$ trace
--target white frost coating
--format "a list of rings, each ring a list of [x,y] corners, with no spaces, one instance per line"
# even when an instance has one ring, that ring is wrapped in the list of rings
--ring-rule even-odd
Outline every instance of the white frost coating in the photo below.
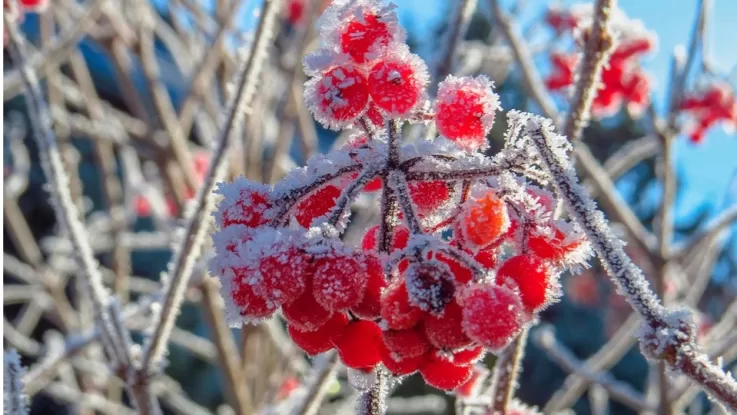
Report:
[[[28,409],[27,398],[23,393],[23,384],[22,379],[27,370],[21,365],[20,356],[15,349],[8,349],[4,355],[4,361],[3,380],[4,392],[3,409],[5,415],[23,415],[28,414]]]
[[[360,392],[366,391],[370,389],[375,383],[377,379],[377,375],[375,369],[367,372],[360,370],[349,368],[347,368],[347,376],[349,384],[356,390]]]

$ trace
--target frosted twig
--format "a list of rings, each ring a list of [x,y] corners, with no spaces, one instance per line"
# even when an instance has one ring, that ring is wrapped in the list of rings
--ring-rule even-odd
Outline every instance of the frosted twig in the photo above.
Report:
[[[46,104],[42,97],[35,75],[25,63],[17,26],[4,14],[5,25],[8,35],[8,51],[19,68],[25,91],[29,115],[39,149],[42,165],[49,184],[51,200],[58,220],[62,228],[67,233],[74,248],[74,254],[83,272],[82,286],[85,291],[85,295],[91,299],[105,349],[115,364],[120,364],[125,358],[125,341],[116,335],[107,307],[108,303],[108,293],[103,284],[98,264],[94,257],[84,226],[80,220],[80,214],[72,199],[69,183],[69,178],[66,172],[58,143],[52,130]]]
[[[715,237],[723,231],[737,222],[737,204],[733,204],[719,215],[711,220],[705,225],[703,230],[692,236],[687,240],[679,244],[672,247],[670,254],[672,258],[681,258],[690,254],[701,242]]]
[[[181,246],[176,250],[170,266],[170,277],[166,280],[161,314],[155,323],[152,335],[145,344],[144,353],[140,375],[146,377],[153,372],[164,354],[168,338],[183,301],[183,295],[204,241],[210,222],[207,217],[213,209],[216,196],[213,191],[217,182],[223,178],[228,161],[226,155],[227,151],[230,146],[233,131],[238,131],[245,109],[254,93],[263,61],[266,57],[265,51],[273,33],[272,29],[278,13],[278,4],[268,9],[260,20],[255,42],[255,47],[242,69],[238,71],[236,82],[237,89],[230,103],[224,123],[217,138],[208,173],[203,186],[199,189],[196,208],[188,221]],[[270,0],[269,5],[280,0]]]
[[[321,360],[314,365],[310,375],[311,382],[303,401],[296,407],[292,410],[291,415],[315,415],[319,409],[324,399],[331,381],[333,380],[338,366],[338,355],[334,352],[329,352],[320,358]]]
[[[4,414],[9,415],[23,415],[28,414],[28,408],[27,399],[23,392],[23,385],[22,378],[26,370],[21,366],[20,356],[17,351],[13,349],[9,349],[4,354],[4,359],[3,382],[4,389],[3,393],[4,397],[3,404],[4,410]]]
[[[477,5],[477,0],[461,0],[449,4],[452,10],[450,17],[447,21],[448,25],[442,36],[440,49],[436,59],[437,59],[434,77],[435,81],[442,81],[446,76],[452,72],[456,58],[457,52],[461,44],[466,33],[472,17]]]
[[[493,412],[498,411],[502,413],[506,413],[508,406],[513,398],[517,384],[528,335],[528,330],[524,329],[518,336],[499,356],[492,372],[490,389],[487,394],[491,396],[491,401],[488,408]]]
[[[357,415],[382,415],[386,413],[386,402],[388,374],[380,366],[375,369],[376,373],[376,380],[374,385],[367,391],[361,393],[358,402]]]
[[[23,63],[24,67],[17,67],[11,72],[3,75],[3,99],[7,101],[23,92],[25,83],[22,71],[30,71],[36,73],[48,73],[50,69],[56,66],[69,56],[70,50],[77,47],[78,43],[87,33],[108,4],[108,0],[94,0],[86,5],[84,15],[80,16],[71,27],[69,31],[63,33],[47,48],[35,54]]]
[[[563,130],[570,141],[576,141],[589,121],[591,106],[600,86],[601,73],[609,58],[614,48],[615,42],[614,36],[609,26],[609,21],[616,6],[616,0],[597,0],[594,6],[594,13],[593,24],[588,33],[588,39],[585,46],[576,85],[575,93],[571,101],[571,106],[567,114]]]
[[[623,403],[629,407],[637,411],[650,410],[654,409],[647,404],[642,396],[629,385],[621,382],[613,378],[609,373],[592,370],[586,363],[581,361],[575,357],[571,351],[557,341],[551,327],[540,327],[534,331],[532,335],[533,341],[546,352],[547,356],[568,372],[577,374],[588,381],[602,386],[613,398]]]
[[[563,159],[561,143],[566,139],[553,133],[551,121],[532,116],[527,123],[529,137],[547,171],[551,174],[554,184],[570,213],[587,235],[604,268],[635,311],[645,319],[645,326],[641,331],[639,338],[642,350],[651,359],[666,362],[671,369],[682,373],[696,382],[715,399],[733,410],[737,410],[737,382],[720,368],[711,363],[699,350],[695,342],[693,328],[690,316],[681,311],[667,311],[649,288],[641,270],[635,266],[623,250],[623,244],[612,232],[601,213],[590,198],[579,185],[571,168]]]

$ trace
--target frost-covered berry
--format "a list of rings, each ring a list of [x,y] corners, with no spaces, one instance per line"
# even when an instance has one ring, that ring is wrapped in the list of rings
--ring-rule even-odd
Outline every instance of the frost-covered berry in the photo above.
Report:
[[[439,389],[449,391],[457,388],[467,381],[472,376],[473,368],[469,365],[457,365],[433,355],[425,365],[420,370],[421,375],[427,384]]]
[[[580,252],[587,253],[587,247],[585,238],[583,234],[569,231],[564,231],[563,227],[570,228],[570,225],[564,222],[558,222],[552,225],[552,229],[548,228],[531,232],[527,239],[527,247],[532,253],[542,259],[550,261],[555,264],[561,264],[565,262],[567,258]]]
[[[310,283],[306,288],[302,295],[292,302],[283,305],[282,312],[285,318],[290,325],[301,331],[311,331],[315,330],[327,322],[333,314],[333,312],[325,308],[316,301],[312,292],[312,288]]]
[[[409,229],[405,226],[400,225],[394,228],[392,238],[392,250],[401,250],[407,247],[409,239]],[[377,241],[379,233],[380,227],[379,225],[375,225],[367,230],[362,241],[362,248],[365,250],[377,250],[378,248]]]
[[[408,292],[404,282],[400,281],[391,285],[385,289],[382,295],[380,315],[390,329],[399,330],[408,329],[413,327],[421,321],[424,315],[423,311],[410,303]]]
[[[288,333],[296,345],[310,355],[314,355],[331,350],[334,346],[334,342],[342,335],[348,324],[349,320],[345,314],[341,313],[337,313],[323,325],[312,331],[301,331],[290,325],[288,327]]]
[[[432,345],[441,350],[454,350],[463,348],[470,345],[472,341],[465,333],[462,327],[463,315],[462,309],[455,300],[446,306],[443,314],[438,316],[428,315],[424,320],[424,325],[425,334]]]
[[[388,349],[399,357],[404,358],[415,357],[424,354],[430,350],[432,346],[429,342],[425,335],[421,324],[410,329],[402,330],[389,330],[383,332],[383,340],[384,344]]]
[[[335,206],[337,200],[340,196],[342,191],[336,185],[326,185],[309,196],[298,204],[296,208],[295,218],[300,225],[306,228],[310,227],[313,220],[329,213],[331,209]]]
[[[350,64],[344,64],[332,68],[320,76],[316,76],[305,84],[305,99],[316,120],[328,128],[339,129],[351,124],[364,113],[369,102],[369,87],[366,77],[357,67]]]
[[[482,346],[474,346],[476,347],[471,347],[451,353],[442,357],[447,359],[457,365],[462,365],[467,364],[474,363],[480,360],[485,355],[486,349]]]
[[[280,248],[275,245],[274,252],[261,258],[252,269],[249,282],[253,284],[262,296],[281,305],[295,300],[304,292],[306,276],[310,274],[310,266],[309,257],[301,252],[295,247]]]
[[[374,320],[380,317],[382,291],[388,284],[385,277],[381,261],[374,255],[366,253],[367,279],[367,283],[365,293],[362,300],[355,306],[350,309],[358,317],[369,320]]]
[[[469,150],[473,150],[486,147],[487,143],[486,136],[490,131],[493,125],[495,112],[500,109],[498,96],[492,91],[493,83],[483,75],[475,78],[465,77],[460,78],[449,75],[438,87],[438,93],[435,105],[435,121],[439,133],[449,139],[456,142],[462,147]]]
[[[551,272],[542,260],[532,255],[519,255],[508,259],[503,263],[497,272],[496,283],[501,285],[518,290],[523,305],[528,312],[533,312],[538,311],[547,304],[551,300],[554,293],[554,282]]]
[[[478,250],[485,247],[494,242],[505,234],[509,227],[509,217],[506,206],[503,200],[499,199],[493,191],[489,191],[484,195],[477,199],[468,201],[458,223],[463,241]]]
[[[368,138],[365,134],[361,134],[350,139],[342,148],[346,149],[368,148]],[[376,177],[368,182],[363,189],[364,192],[374,192],[380,190],[382,187],[382,181],[380,177]],[[366,115],[368,118],[372,117],[372,110],[377,113],[378,111],[372,103]],[[359,173],[356,172],[348,176],[351,180],[355,180],[359,177]],[[351,155],[352,159],[360,163],[360,159],[357,156]]]
[[[241,176],[231,183],[220,183],[217,192],[223,196],[215,214],[218,226],[222,229],[237,224],[245,225],[251,229],[262,225],[273,219],[276,215],[271,198],[271,188],[266,185],[251,182]]]
[[[482,385],[487,371],[482,368],[474,367],[472,374],[468,381],[467,381],[453,391],[459,396],[466,398],[476,396],[479,392]]]
[[[523,307],[518,296],[512,291],[504,287],[485,284],[476,284],[468,287],[462,294],[460,303],[463,308],[463,328],[467,336],[476,342],[492,350],[500,350],[508,345],[519,333],[523,324]]]
[[[448,267],[439,262],[412,262],[404,272],[404,277],[410,302],[422,310],[437,315],[442,314],[444,309],[453,299],[455,292],[455,287],[454,278]]]
[[[379,109],[377,105],[373,102],[371,102],[365,115],[368,120],[370,121],[373,127],[379,129],[384,128],[385,122],[384,116]],[[370,191],[371,190],[363,189],[366,191]],[[366,187],[369,188],[368,184]],[[380,182],[379,187],[380,189]]]
[[[313,264],[314,274],[312,293],[319,304],[329,310],[346,310],[358,304],[363,298],[366,288],[368,278],[365,259],[362,255],[340,252],[333,252],[315,260]]]
[[[340,38],[340,47],[343,52],[348,54],[358,63],[364,63],[367,59],[372,60],[382,52],[393,41],[393,34],[390,27],[384,22],[382,18],[369,11],[364,11],[362,14],[359,10],[359,16],[354,15],[341,31]]]
[[[401,358],[392,352],[384,345],[381,350],[381,356],[383,365],[395,376],[403,376],[411,374],[419,370],[430,358],[430,353],[425,354],[413,357],[405,357]]]
[[[250,271],[244,268],[236,268],[232,270],[235,275],[234,280],[241,283],[230,284],[230,290],[226,295],[231,298],[234,304],[238,309],[238,313],[243,317],[250,319],[259,319],[269,317],[275,312],[278,306],[256,293],[253,285],[242,282]],[[227,284],[223,284],[224,289]]]
[[[417,213],[421,217],[427,216],[440,207],[450,199],[450,189],[447,183],[440,181],[415,181],[409,183],[408,188]]]
[[[369,73],[368,80],[371,98],[378,108],[384,111],[387,115],[395,117],[408,117],[420,102],[429,79],[426,64],[417,56],[410,53],[406,47],[401,47],[380,59],[374,64]]]
[[[357,320],[349,323],[346,327],[341,336],[335,340],[335,345],[342,361],[348,367],[356,369],[370,369],[381,362],[382,337],[382,333],[378,324],[374,322],[365,320]]]

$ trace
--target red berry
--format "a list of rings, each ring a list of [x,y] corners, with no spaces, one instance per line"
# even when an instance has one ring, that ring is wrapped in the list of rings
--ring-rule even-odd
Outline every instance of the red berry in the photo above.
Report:
[[[466,398],[475,396],[479,391],[480,386],[483,382],[484,378],[483,372],[477,368],[474,367],[471,377],[454,391],[457,395]]]
[[[374,320],[380,318],[381,300],[382,291],[388,284],[386,280],[381,262],[376,256],[368,254],[366,259],[368,279],[366,289],[364,296],[360,303],[350,310],[357,316],[363,319],[370,320]]]
[[[302,227],[309,228],[314,220],[324,215],[328,214],[335,205],[342,192],[339,188],[333,185],[327,185],[318,190],[299,203],[296,208],[296,212],[295,216],[297,221]]]
[[[528,312],[538,311],[549,302],[553,289],[551,272],[547,267],[542,260],[534,256],[528,255],[520,255],[508,259],[502,264],[497,273],[496,284],[519,290],[522,303]]]
[[[448,354],[450,355],[444,355],[438,354],[439,358],[445,359],[457,365],[463,365],[477,362],[485,355],[486,349],[482,346],[477,346],[473,347],[467,348]]]
[[[429,360],[429,353],[414,357],[406,357],[400,359],[385,346],[382,346],[381,353],[382,362],[387,369],[395,376],[401,376],[408,375],[417,371]]]
[[[311,331],[315,330],[327,322],[331,317],[334,314],[320,305],[315,299],[310,286],[308,286],[303,294],[293,302],[283,305],[282,312],[289,325],[301,331]]]
[[[336,313],[333,317],[324,324],[313,331],[301,331],[290,325],[288,327],[288,333],[296,345],[310,355],[314,355],[328,351],[334,347],[334,343],[342,334],[347,327],[349,320],[345,314],[341,313]]]
[[[448,256],[442,253],[438,252],[434,254],[434,255],[437,260],[447,265],[457,284],[462,285],[467,283],[473,280],[473,272],[472,270],[455,259]]]
[[[422,311],[410,303],[408,293],[405,284],[401,281],[391,285],[384,291],[381,301],[381,316],[389,328],[396,330],[408,329],[413,327],[420,322],[424,315]]]
[[[454,389],[460,386],[467,381],[472,376],[473,368],[469,365],[455,365],[445,360],[432,356],[428,362],[420,369],[420,373],[427,384],[439,389],[449,391]]]
[[[329,310],[345,310],[357,305],[363,298],[366,288],[368,278],[365,257],[343,253],[334,253],[334,254],[318,258],[314,263],[313,295],[319,304]]]
[[[409,231],[407,227],[399,225],[401,226],[395,226],[392,241],[392,250],[400,250],[406,248],[409,240]],[[365,250],[377,250],[377,239],[379,234],[380,226],[376,225],[367,230],[362,241],[362,248]]]
[[[366,116],[373,126],[375,128],[380,129],[385,127],[385,121],[384,116],[374,102],[371,102],[367,111]]]
[[[244,178],[239,178],[233,182],[220,185],[218,192],[224,196],[218,207],[216,218],[221,229],[236,224],[241,224],[251,228],[259,227],[274,218],[275,213],[272,208],[272,201],[270,195],[270,188],[266,185],[250,182]]]
[[[457,302],[453,301],[446,306],[443,314],[439,316],[428,315],[424,320],[424,326],[425,334],[432,345],[441,350],[451,350],[460,349],[469,346],[472,342],[464,332],[462,326],[463,317],[461,308]]]
[[[402,330],[389,330],[383,332],[383,341],[385,346],[399,357],[403,358],[416,357],[428,352],[432,347],[425,335],[421,324],[410,329]]]
[[[436,116],[435,121],[439,133],[449,139],[457,142],[460,146],[469,150],[473,150],[486,147],[487,143],[486,136],[492,128],[495,112],[500,109],[498,96],[492,91],[493,83],[484,76],[459,78],[449,75],[438,87],[438,93],[435,105]]]
[[[379,108],[389,115],[395,117],[412,115],[410,114],[420,102],[425,88],[428,82],[427,68],[422,60],[405,49],[400,49],[382,58],[371,68],[369,76],[369,86],[371,98]]]
[[[476,249],[480,249],[489,245],[505,234],[509,227],[509,219],[506,206],[503,200],[499,199],[494,192],[489,191],[482,197],[478,199],[469,201],[462,214],[458,224],[463,238],[466,243],[473,245]]]
[[[260,294],[279,305],[296,300],[305,290],[305,277],[310,274],[309,257],[293,246],[282,251],[277,251],[260,259],[253,269],[253,273],[250,277],[256,281],[254,285],[257,291],[261,290]]]
[[[244,268],[235,268],[233,271],[235,275],[233,279],[230,293],[234,303],[238,307],[240,315],[247,318],[258,319],[271,316],[279,306],[265,299],[265,298],[257,294],[253,285],[247,283],[247,276],[251,271]]]
[[[523,308],[519,298],[514,292],[504,287],[482,284],[478,284],[468,287],[461,297],[461,305],[463,309],[463,328],[467,336],[476,342],[492,350],[500,350],[507,346],[520,332],[523,322]]]
[[[367,135],[360,135],[355,137],[346,143],[343,147],[345,149],[355,149],[363,147],[367,147],[368,139]],[[363,189],[364,192],[374,192],[380,190],[382,186],[382,181],[380,177],[376,177],[366,184]],[[372,103],[367,113],[367,117],[371,117],[371,111],[377,111]],[[357,179],[359,177],[359,173],[354,173],[348,176],[352,181]],[[350,157],[357,162],[360,162],[359,158],[355,155]]]
[[[382,334],[381,330],[378,324],[374,322],[363,320],[359,320],[350,322],[340,337],[335,340],[335,345],[342,361],[348,367],[356,369],[369,369],[381,362]]]
[[[414,203],[416,211],[421,218],[430,214],[447,202],[450,197],[450,188],[445,182],[439,181],[430,182],[418,181],[409,182],[409,190],[411,198]]]
[[[423,262],[412,262],[404,272],[405,283],[409,297],[410,302],[422,310],[434,314],[441,314],[445,308],[453,299],[455,288],[454,278],[448,267],[441,263]]]
[[[343,52],[348,54],[358,63],[363,63],[367,60],[373,60],[382,50],[386,48],[393,39],[393,35],[388,26],[381,17],[369,12],[364,12],[361,19],[354,16],[352,20],[347,23],[340,36],[340,45]]]
[[[569,237],[561,228],[562,224],[554,224],[551,232],[544,233],[542,232],[534,232],[527,237],[527,247],[534,255],[557,264],[565,262],[567,256],[571,255],[584,244],[585,240],[583,235],[577,235],[573,234]]]
[[[364,113],[369,102],[369,86],[363,73],[356,67],[350,64],[343,65],[334,67],[322,75],[313,78],[305,84],[305,98],[317,121],[329,128],[338,129],[351,124]]]

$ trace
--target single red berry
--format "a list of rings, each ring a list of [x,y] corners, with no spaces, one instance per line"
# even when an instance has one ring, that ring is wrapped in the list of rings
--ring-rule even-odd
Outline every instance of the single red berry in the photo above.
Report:
[[[454,350],[463,348],[468,346],[473,342],[464,332],[462,327],[463,315],[462,310],[458,303],[454,301],[446,306],[443,314],[439,316],[429,315],[424,319],[424,326],[425,334],[432,345],[441,350]]]
[[[458,285],[463,285],[473,280],[473,272],[472,270],[455,259],[448,256],[440,252],[434,253],[434,258],[445,264],[449,269],[455,280]]]
[[[400,250],[406,248],[409,240],[409,229],[406,227],[401,225],[395,227],[392,240],[392,250]],[[376,225],[367,230],[362,241],[362,248],[367,251],[372,250],[377,250],[377,239],[379,234],[380,226]]]
[[[454,390],[454,391],[458,396],[466,398],[472,397],[477,395],[482,384],[484,379],[483,371],[478,369],[474,367],[471,377],[464,383]]]
[[[445,182],[439,181],[426,182],[424,181],[412,181],[408,186],[411,198],[414,203],[416,211],[421,218],[430,214],[447,202],[450,197],[450,188]]]
[[[362,300],[365,293],[368,278],[365,258],[359,255],[342,253],[334,253],[314,260],[313,294],[318,303],[329,310],[345,310],[355,306]]]
[[[485,284],[476,284],[468,287],[462,295],[460,304],[463,308],[463,329],[467,336],[476,342],[492,350],[500,350],[507,346],[520,332],[523,322],[523,307],[518,296],[508,288]]]
[[[288,326],[288,333],[296,345],[310,355],[314,355],[331,350],[334,346],[334,342],[342,335],[348,324],[349,320],[345,314],[341,313],[336,313],[333,317],[324,324],[313,331],[299,331],[296,327]]]
[[[527,247],[535,256],[552,262],[557,264],[565,262],[566,258],[582,247],[585,241],[583,235],[577,234],[573,234],[567,235],[561,228],[562,224],[553,224],[552,232],[542,233],[544,232],[532,232],[527,239]]]
[[[419,371],[426,383],[438,389],[449,391],[457,388],[467,381],[472,376],[473,368],[469,365],[457,365],[442,359],[432,356]]]
[[[265,298],[257,294],[253,285],[249,284],[247,275],[252,271],[244,268],[233,268],[234,276],[232,283],[230,295],[231,294],[234,304],[238,307],[240,315],[250,319],[257,319],[269,317],[277,310],[278,305],[266,300]]]
[[[422,60],[405,49],[400,49],[382,58],[371,68],[369,76],[369,86],[371,98],[376,105],[388,115],[394,117],[409,116],[421,100],[425,88],[428,82],[427,68]]]
[[[381,301],[381,317],[387,324],[390,329],[399,330],[412,328],[422,320],[424,314],[421,310],[410,303],[408,293],[404,282],[400,281],[391,285],[384,290]]]
[[[425,335],[421,324],[410,329],[402,330],[389,330],[383,332],[383,342],[386,347],[399,357],[406,358],[419,356],[429,351],[432,347]]]
[[[493,191],[489,191],[482,197],[468,202],[458,222],[463,241],[477,249],[481,249],[491,244],[504,235],[507,231],[509,227],[509,217],[506,206],[503,200],[499,199]]]
[[[445,359],[457,365],[462,365],[474,363],[480,360],[484,356],[486,349],[482,346],[473,346],[461,350],[446,354],[444,352],[443,354],[439,353],[437,354],[438,358]]]
[[[350,310],[357,316],[363,319],[370,320],[374,320],[380,318],[381,302],[382,291],[388,284],[386,280],[381,262],[375,255],[367,254],[366,262],[368,279],[365,293],[363,299],[359,303]]]
[[[496,284],[519,290],[519,294],[523,305],[528,312],[533,312],[538,311],[550,301],[553,288],[551,285],[553,283],[551,272],[542,260],[532,255],[520,255],[508,259],[502,264],[497,273]]]
[[[341,50],[349,55],[358,63],[363,63],[367,60],[373,60],[388,46],[393,39],[393,35],[390,30],[389,26],[382,20],[382,17],[367,11],[363,13],[361,18],[355,16],[347,23],[342,31],[340,38],[340,44]]]
[[[297,221],[302,227],[309,228],[314,220],[324,215],[328,214],[335,205],[342,192],[337,186],[331,185],[327,185],[318,190],[299,203],[296,207],[296,212],[295,216]]]
[[[453,299],[455,288],[454,278],[448,267],[441,263],[423,262],[411,262],[408,267],[404,272],[404,277],[410,302],[422,310],[436,315],[441,314],[445,308]]]
[[[430,353],[426,353],[420,356],[399,358],[400,357],[393,353],[384,345],[381,350],[382,364],[395,376],[403,376],[411,374],[419,370],[430,358]]]
[[[277,251],[260,259],[253,268],[251,278],[256,281],[254,287],[261,295],[279,305],[296,300],[305,291],[305,277],[310,274],[310,258],[293,246],[282,251]]]
[[[475,78],[465,77],[459,78],[449,75],[438,87],[438,93],[435,105],[435,121],[439,133],[449,139],[456,142],[462,147],[469,150],[473,150],[486,147],[487,143],[486,137],[493,125],[495,112],[500,109],[498,96],[492,91],[493,83],[483,75]]]
[[[363,73],[356,67],[350,64],[346,64],[334,67],[322,75],[313,78],[305,84],[305,99],[316,120],[328,128],[338,129],[351,124],[364,113],[369,102],[369,86]]]
[[[45,10],[49,3],[49,0],[18,0],[19,3],[25,12],[41,12]]]
[[[283,305],[282,312],[289,325],[301,331],[311,331],[315,330],[327,322],[334,313],[322,307],[315,299],[310,284],[305,290],[303,294],[293,302]]]
[[[349,323],[340,337],[335,340],[335,345],[342,361],[348,367],[356,369],[368,369],[372,368],[381,362],[382,334],[381,330],[378,324],[374,322],[363,320],[357,320]]]
[[[251,228],[255,228],[265,224],[275,216],[275,212],[272,208],[273,204],[270,193],[270,188],[266,185],[250,182],[244,178],[239,178],[233,182],[219,185],[218,192],[224,196],[218,207],[216,218],[221,229],[232,225],[239,224],[244,225]]]

